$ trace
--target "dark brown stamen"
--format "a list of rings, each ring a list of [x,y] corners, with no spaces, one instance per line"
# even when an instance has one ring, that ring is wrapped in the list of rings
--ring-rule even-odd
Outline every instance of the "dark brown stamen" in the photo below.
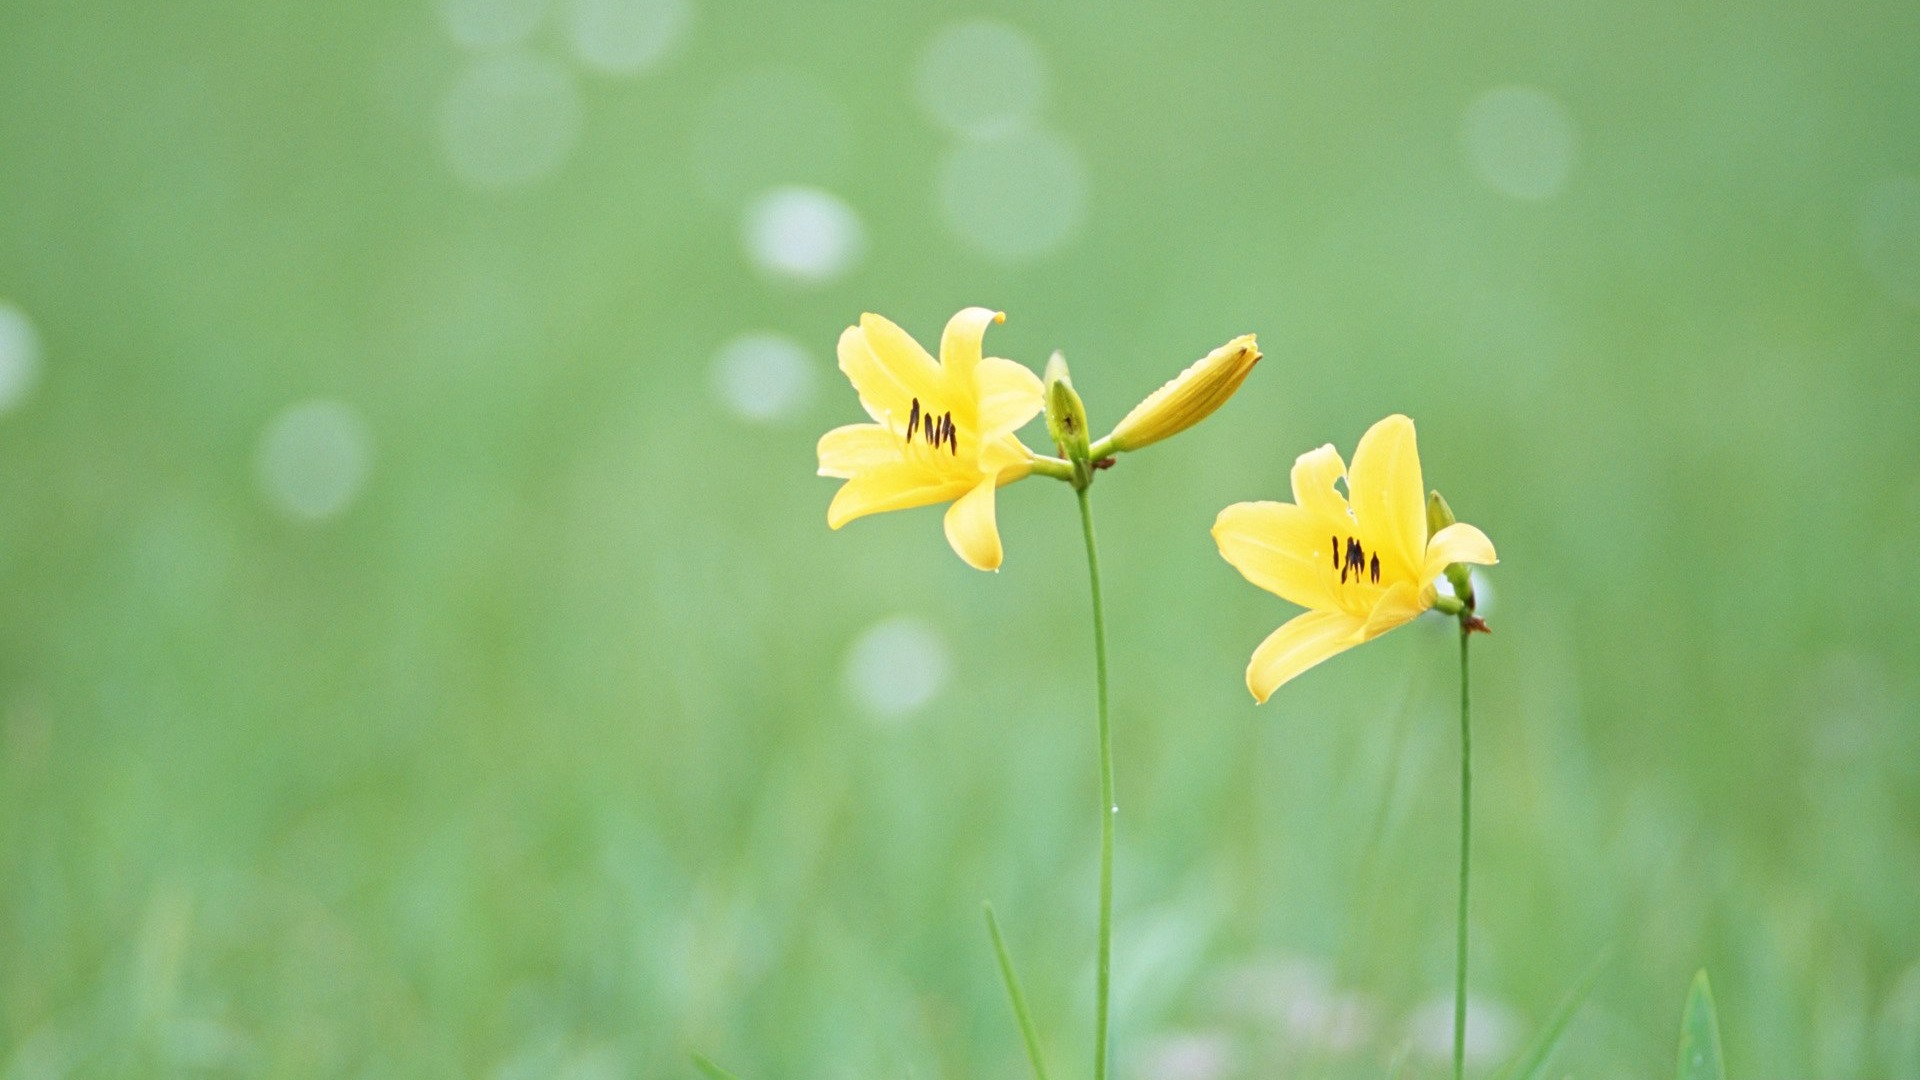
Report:
[[[1381,566],[1377,552],[1369,554],[1357,537],[1347,537],[1343,545],[1339,536],[1335,534],[1331,538],[1333,567],[1339,571],[1341,584],[1346,583],[1350,577],[1353,582],[1358,583],[1371,579],[1372,583],[1379,584],[1381,577]]]

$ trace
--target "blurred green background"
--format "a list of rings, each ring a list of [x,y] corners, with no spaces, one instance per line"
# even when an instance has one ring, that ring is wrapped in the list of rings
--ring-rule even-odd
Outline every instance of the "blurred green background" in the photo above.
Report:
[[[1063,347],[1099,425],[1228,336],[1258,331],[1268,359],[1215,419],[1104,474],[1096,488],[1114,643],[1120,839],[1116,1035],[1124,1080],[1440,1075],[1447,1054],[1457,779],[1452,638],[1434,618],[1322,666],[1258,709],[1240,683],[1249,650],[1292,612],[1221,561],[1207,530],[1227,502],[1283,496],[1293,456],[1399,410],[1418,418],[1428,479],[1500,545],[1478,684],[1472,1060],[1482,1073],[1523,1042],[1603,948],[1614,955],[1558,1062],[1580,1078],[1664,1074],[1692,971],[1712,971],[1736,1076],[1920,1077],[1920,581],[1920,8],[1910,3],[1674,5],[754,5],[703,0],[421,0],[320,4],[14,2],[0,16],[0,1076],[685,1077],[695,1048],[749,1077],[1021,1077],[1025,1067],[978,913],[997,903],[1060,1076],[1082,1075],[1088,1055],[1097,807],[1085,577],[1068,489],[1038,480],[1002,492],[1003,573],[964,568],[928,509],[826,530],[814,439],[860,415],[831,343],[863,309],[886,313],[926,341],[964,304],[1006,309],[988,350],[1035,365]]]

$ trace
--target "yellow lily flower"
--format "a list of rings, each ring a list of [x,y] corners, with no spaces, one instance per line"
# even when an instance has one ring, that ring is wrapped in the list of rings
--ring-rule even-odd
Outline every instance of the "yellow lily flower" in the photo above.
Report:
[[[950,502],[944,529],[952,549],[971,567],[996,570],[1004,558],[995,518],[995,490],[1030,474],[1035,456],[1013,433],[1040,412],[1044,399],[1041,382],[1029,369],[1009,360],[982,356],[982,342],[987,325],[1004,321],[1004,314],[973,306],[956,313],[945,326],[937,362],[902,328],[879,315],[863,313],[859,325],[845,329],[838,342],[838,361],[873,423],[848,425],[828,432],[818,442],[819,475],[846,479],[828,509],[828,525],[834,529],[866,514]]]
[[[1435,580],[1453,563],[1494,564],[1498,559],[1491,541],[1475,526],[1457,522],[1430,534],[1413,421],[1395,414],[1375,424],[1360,440],[1350,469],[1330,443],[1298,457],[1290,474],[1295,503],[1255,502],[1234,504],[1221,512],[1212,531],[1223,557],[1254,584],[1308,610],[1271,633],[1256,649],[1246,672],[1248,689],[1262,703],[1281,685],[1325,659],[1412,620],[1436,604]],[[1343,479],[1351,500],[1334,487]]]

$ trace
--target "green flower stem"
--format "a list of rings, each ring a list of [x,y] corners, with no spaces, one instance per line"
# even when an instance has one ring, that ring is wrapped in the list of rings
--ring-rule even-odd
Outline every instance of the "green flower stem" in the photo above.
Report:
[[[1089,459],[1095,461],[1111,457],[1120,452],[1114,442],[1112,435],[1108,435],[1095,442],[1089,450]]]
[[[1072,482],[1076,475],[1071,462],[1046,455],[1034,455],[1032,470],[1033,474],[1046,476],[1056,479]]]
[[[1453,1032],[1453,1080],[1463,1079],[1466,1020],[1467,954],[1468,947],[1467,926],[1471,816],[1471,756],[1470,693],[1468,651],[1472,630],[1463,617],[1460,628],[1461,730],[1461,819],[1459,885],[1458,893],[1455,1002]]]
[[[1111,964],[1112,880],[1115,805],[1108,695],[1108,670],[1101,582],[1095,534],[1087,489],[1083,486],[1076,489],[1087,555],[1092,601],[1092,619],[1097,678],[1097,704],[1102,801],[1095,1032],[1094,1080],[1106,1080],[1109,1054],[1109,1021]]]

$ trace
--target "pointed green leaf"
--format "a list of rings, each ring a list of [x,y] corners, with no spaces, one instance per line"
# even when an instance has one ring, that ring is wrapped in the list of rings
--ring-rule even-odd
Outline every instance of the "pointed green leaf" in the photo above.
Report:
[[[990,902],[983,902],[983,913],[996,954],[1006,990],[1022,1036],[1036,1080],[1048,1080],[1036,1028],[1027,1006],[1013,963]]]
[[[735,1075],[720,1066],[705,1056],[696,1052],[691,1055],[693,1063],[708,1080],[740,1080]]]
[[[1549,1021],[1529,1046],[1522,1051],[1501,1075],[1502,1080],[1538,1080],[1545,1075],[1547,1064],[1574,1018],[1592,992],[1611,957],[1611,950],[1603,950],[1569,992]]]
[[[1717,1017],[1707,973],[1703,969],[1697,973],[1688,996],[1683,1017],[1678,1057],[1677,1080],[1726,1080]]]

